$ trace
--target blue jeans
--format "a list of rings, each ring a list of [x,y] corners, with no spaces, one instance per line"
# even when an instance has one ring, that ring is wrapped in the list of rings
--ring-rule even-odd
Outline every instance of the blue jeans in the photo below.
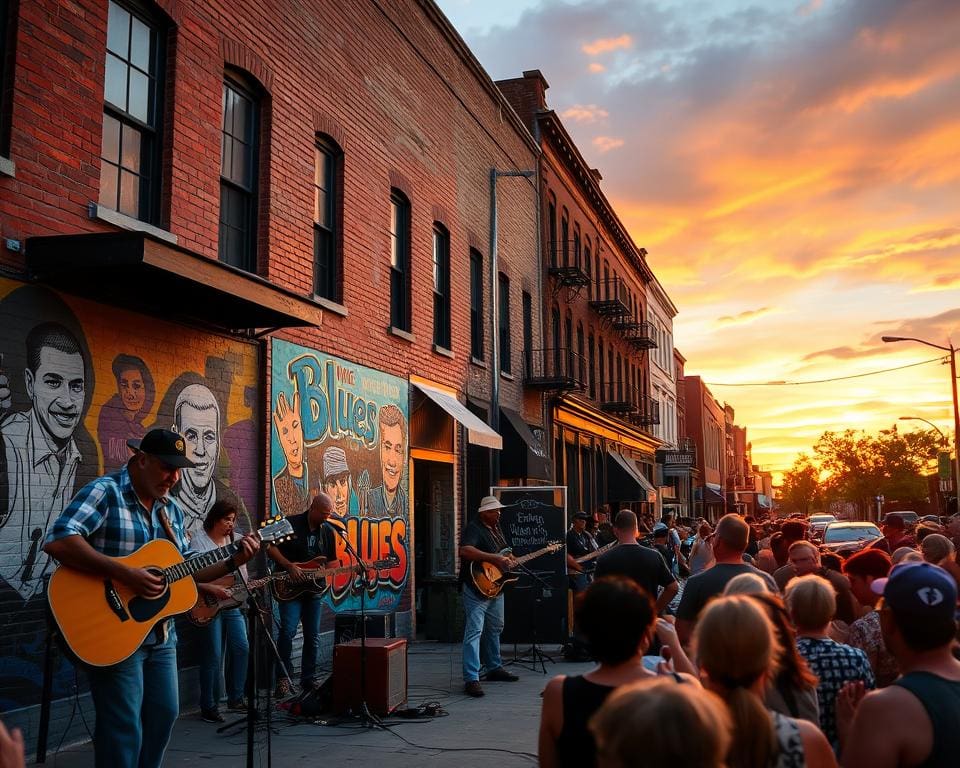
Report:
[[[221,697],[221,671],[224,667],[224,649],[226,649],[225,682],[228,702],[234,702],[243,698],[246,678],[249,649],[245,618],[238,608],[221,611],[202,632],[201,646],[200,683],[200,708],[211,709],[217,705]]]
[[[94,739],[96,768],[159,768],[179,711],[176,635],[172,629],[165,643],[149,646],[142,646],[130,657],[121,663],[107,667],[86,667],[96,714],[96,722]]]
[[[320,625],[322,610],[322,595],[310,595],[285,602],[279,601],[280,628],[277,645],[280,657],[288,672],[292,675],[291,657],[293,641],[299,624],[302,619],[303,629],[303,641],[300,677],[301,684],[305,685],[311,682],[315,675],[320,644]],[[285,673],[278,667],[278,677],[283,677]]]
[[[500,652],[500,635],[504,626],[504,606],[502,594],[492,600],[480,597],[467,585],[463,585],[462,595],[465,612],[465,620],[463,644],[463,678],[466,683],[479,680],[481,667],[485,673],[502,667]]]

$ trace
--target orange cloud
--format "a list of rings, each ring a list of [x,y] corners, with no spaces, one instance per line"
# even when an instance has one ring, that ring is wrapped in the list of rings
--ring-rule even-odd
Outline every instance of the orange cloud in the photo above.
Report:
[[[598,74],[606,71],[606,67],[602,64],[598,62],[591,62],[588,66],[588,71],[594,74]]]
[[[749,323],[776,312],[776,310],[770,307],[762,307],[757,309],[744,311],[738,314],[722,316],[717,319],[717,325],[721,326],[740,325]]]
[[[605,153],[609,151],[620,147],[624,145],[624,141],[622,139],[606,136],[597,136],[592,141],[592,143],[600,152]]]
[[[609,117],[609,111],[594,104],[586,105],[575,105],[563,111],[561,115],[564,119],[579,123],[594,123]]]
[[[603,38],[595,40],[593,42],[582,45],[581,50],[589,56],[595,56],[617,50],[630,48],[632,45],[632,37],[628,34],[623,34],[614,38]]]

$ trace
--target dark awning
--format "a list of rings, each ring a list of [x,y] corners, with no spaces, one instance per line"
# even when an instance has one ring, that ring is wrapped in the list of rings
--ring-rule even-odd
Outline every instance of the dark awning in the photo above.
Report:
[[[512,478],[528,478],[548,481],[552,479],[551,463],[540,440],[535,435],[520,413],[509,408],[501,407],[501,430],[505,438],[500,460],[501,476]]]
[[[67,292],[171,320],[184,321],[222,330],[251,332],[260,329],[322,325],[323,310],[313,302],[290,290],[277,286],[258,276],[166,243],[139,232],[117,232],[27,238],[26,257],[28,268],[39,280]]]
[[[608,449],[607,456],[607,487],[609,499],[613,501],[631,501],[654,502],[656,497],[656,491],[634,462],[618,453]]]
[[[695,500],[704,502],[706,504],[724,504],[724,498],[722,494],[708,487],[702,486],[695,488]]]

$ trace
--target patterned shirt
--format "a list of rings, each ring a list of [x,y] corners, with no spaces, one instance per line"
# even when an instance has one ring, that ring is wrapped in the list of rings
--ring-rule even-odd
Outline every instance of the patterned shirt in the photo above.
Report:
[[[866,653],[876,677],[877,687],[885,687],[893,683],[899,675],[899,667],[896,660],[887,649],[883,640],[878,611],[872,611],[851,624],[846,643],[852,647],[861,649]]]
[[[178,550],[185,556],[189,556],[189,543],[184,532],[184,514],[177,502],[170,498],[156,499],[149,514],[140,501],[133,487],[127,466],[117,472],[97,478],[82,488],[54,522],[47,534],[45,544],[74,535],[82,535],[94,549],[109,557],[119,557],[131,554],[149,541],[168,538],[158,514],[161,509],[165,511],[177,541]]]
[[[875,688],[875,676],[866,655],[863,650],[845,645],[828,638],[800,637],[797,641],[797,649],[819,680],[817,688],[820,710],[820,727],[835,750],[838,750],[838,735],[836,721],[836,698],[844,684],[851,681],[862,681],[868,690]]]

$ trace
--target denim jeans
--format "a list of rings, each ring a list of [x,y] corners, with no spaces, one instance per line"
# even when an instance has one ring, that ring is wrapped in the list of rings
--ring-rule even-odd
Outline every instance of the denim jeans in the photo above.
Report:
[[[211,709],[217,705],[221,698],[221,672],[223,668],[228,702],[234,702],[243,698],[245,687],[249,649],[245,618],[238,607],[222,611],[214,618],[202,633],[201,646],[200,683],[200,708]],[[226,654],[224,665],[224,649]]]
[[[463,585],[462,595],[465,612],[465,620],[463,644],[463,680],[467,682],[479,680],[481,669],[486,673],[502,666],[500,651],[500,637],[504,624],[504,606],[502,594],[492,600],[480,597],[467,585]]]
[[[179,710],[176,633],[172,630],[164,643],[148,646],[142,646],[130,657],[121,663],[107,667],[87,667],[96,716],[94,743],[96,768],[159,768]]]
[[[280,629],[278,639],[278,649],[280,657],[287,669],[288,673],[292,676],[291,658],[293,641],[299,624],[302,619],[303,629],[303,644],[301,661],[300,680],[303,685],[310,683],[314,678],[320,646],[320,625],[322,610],[322,595],[309,595],[285,602],[279,601]],[[278,677],[284,677],[283,669],[278,668],[277,673]]]

